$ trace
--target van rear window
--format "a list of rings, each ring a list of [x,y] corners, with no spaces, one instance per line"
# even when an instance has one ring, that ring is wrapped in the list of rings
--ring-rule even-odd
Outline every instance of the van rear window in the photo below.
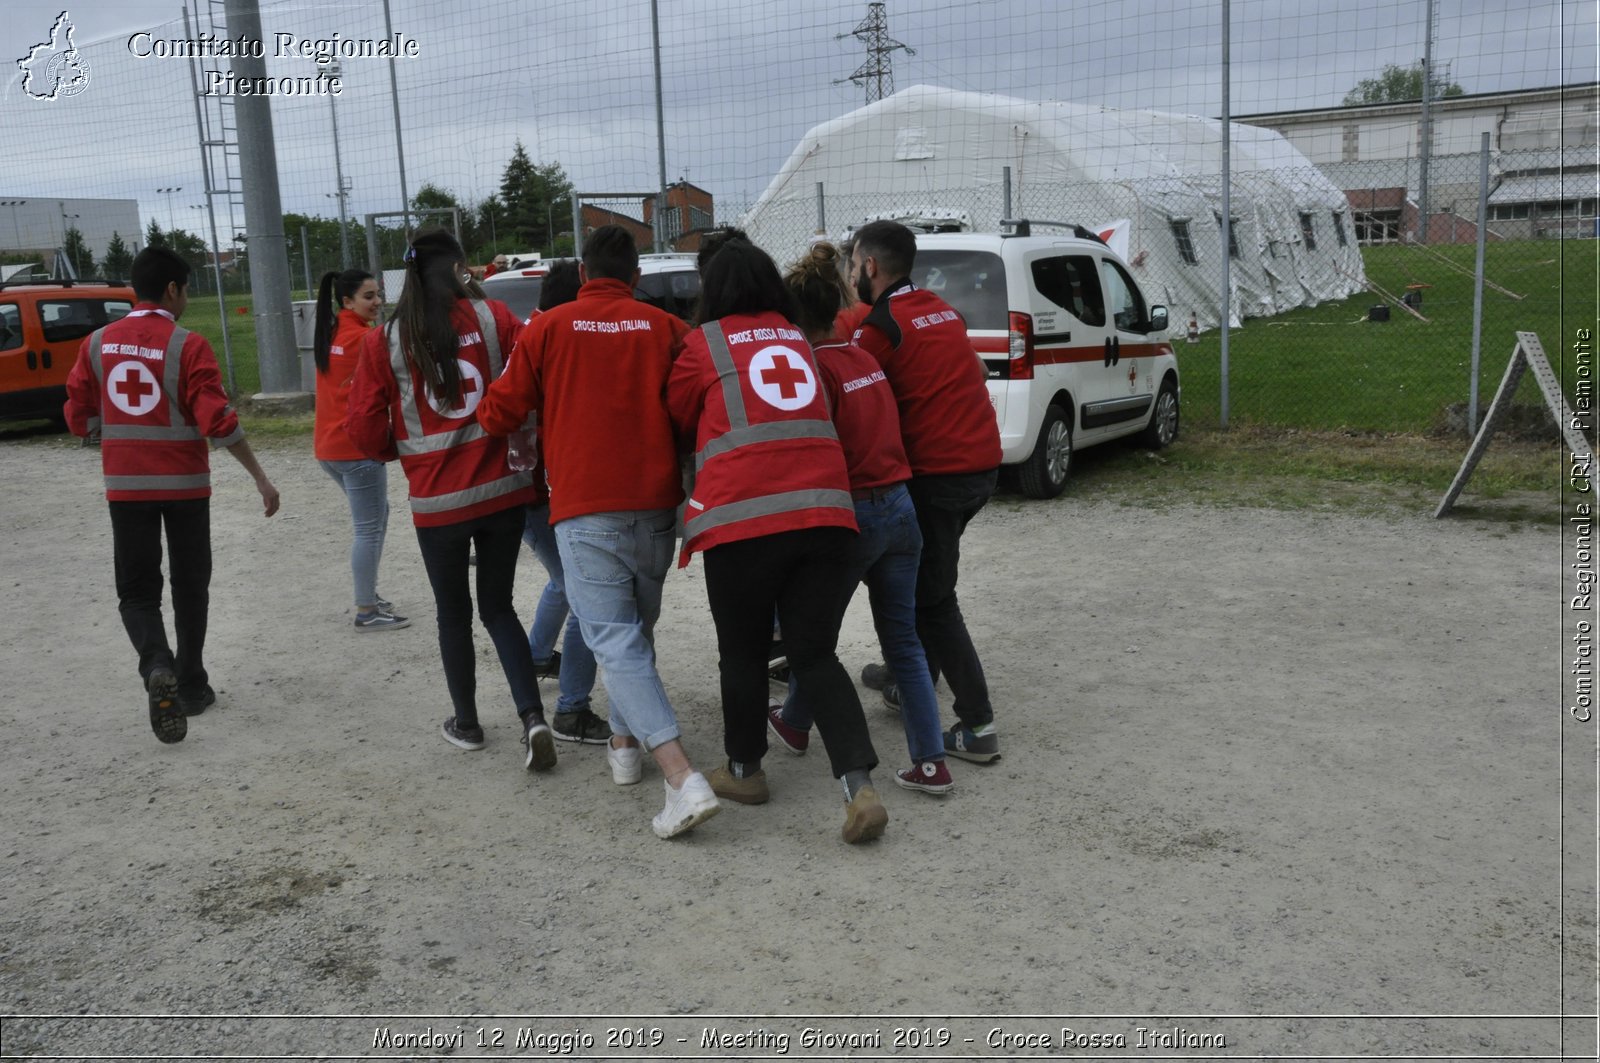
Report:
[[[963,315],[969,330],[1008,330],[1008,306],[1004,266],[1000,255],[987,251],[942,249],[918,249],[910,280],[916,285],[941,297]]]
[[[126,315],[133,308],[129,302],[121,299],[81,298],[72,300],[49,301],[41,300],[37,305],[46,343],[66,342],[83,338],[97,329]]]

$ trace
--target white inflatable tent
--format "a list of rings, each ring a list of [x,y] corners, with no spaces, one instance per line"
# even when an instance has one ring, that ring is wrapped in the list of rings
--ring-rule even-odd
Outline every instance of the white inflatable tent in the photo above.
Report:
[[[1126,220],[1126,257],[1150,300],[1167,305],[1174,330],[1182,330],[1192,313],[1204,329],[1219,325],[1221,308],[1221,124],[1213,119],[1155,112],[1129,111],[916,86],[810,129],[740,225],[781,263],[800,255],[819,225],[835,238],[875,217],[917,218],[932,227],[996,231],[1004,213],[1005,167],[1010,167],[1013,217],[1077,223],[1097,231]],[[1363,268],[1345,198],[1301,153],[1274,131],[1233,124],[1231,154],[1235,254],[1231,267],[1231,322],[1352,295],[1364,287]]]

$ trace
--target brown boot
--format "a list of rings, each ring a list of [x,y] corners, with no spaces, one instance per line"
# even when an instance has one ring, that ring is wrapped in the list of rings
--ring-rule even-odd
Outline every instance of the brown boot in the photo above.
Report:
[[[852,844],[878,839],[883,833],[888,820],[887,812],[873,787],[869,785],[861,788],[846,806],[846,819],[842,833],[844,840]]]
[[[759,769],[752,775],[737,779],[724,764],[710,772],[707,777],[713,791],[719,798],[747,805],[766,803],[771,796],[764,769]]]

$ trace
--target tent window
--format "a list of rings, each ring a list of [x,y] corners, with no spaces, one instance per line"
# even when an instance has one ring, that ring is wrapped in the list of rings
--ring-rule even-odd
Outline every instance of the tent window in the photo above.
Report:
[[[1333,224],[1338,246],[1343,247],[1348,246],[1348,237],[1345,229],[1343,212],[1335,210],[1332,214]]]
[[[1299,214],[1300,225],[1304,243],[1307,250],[1315,250],[1316,246],[1312,214],[1303,212]]]
[[[1035,260],[1031,266],[1033,282],[1039,293],[1056,305],[1065,309],[1085,325],[1096,327],[1103,326],[1106,320],[1104,302],[1093,259],[1087,256],[1058,256]]]
[[[1187,220],[1172,220],[1171,226],[1176,242],[1178,251],[1183,262],[1193,265],[1198,262],[1189,229],[1189,224]]]
[[[1230,259],[1239,259],[1239,252],[1237,238],[1238,219],[1234,216],[1228,228],[1228,251]],[[1222,225],[1222,218],[1219,212],[1214,212],[1214,216],[1220,229]]]

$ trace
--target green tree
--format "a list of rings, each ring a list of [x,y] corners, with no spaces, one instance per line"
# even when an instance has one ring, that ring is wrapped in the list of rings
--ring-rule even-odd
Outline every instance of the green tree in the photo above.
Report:
[[[570,217],[572,185],[558,162],[535,166],[519,140],[502,176],[499,199],[504,213],[497,215],[498,243],[503,246],[513,236],[517,245],[512,250],[549,249],[553,246],[553,234],[562,231],[562,220]]]
[[[1420,100],[1423,96],[1424,79],[1422,65],[1421,61],[1411,66],[1388,65],[1375,77],[1361,80],[1344,98],[1343,103],[1348,106],[1367,104]],[[1435,75],[1433,98],[1438,98],[1464,95],[1464,90],[1459,84],[1449,80],[1447,71],[1443,78]]]
[[[95,260],[88,248],[80,231],[74,226],[66,230],[63,247],[68,260],[73,266],[79,278],[94,276]]]
[[[195,290],[202,291],[214,286],[211,282],[210,264],[207,245],[201,237],[180,228],[173,228],[165,234],[166,245],[189,264],[192,271],[190,283]]]
[[[156,220],[152,218],[147,227],[145,235],[145,247],[162,247],[167,246],[166,236]]]
[[[127,280],[131,271],[132,255],[118,232],[114,232],[108,244],[106,253],[101,263],[101,271],[107,278]]]
[[[458,236],[469,261],[477,261],[481,259],[487,240],[486,232],[480,227],[477,211],[464,205],[455,193],[430,182],[425,182],[413,197],[412,208],[419,210],[458,210],[459,227]],[[452,228],[451,216],[447,214],[430,214],[422,224],[427,227]]]

